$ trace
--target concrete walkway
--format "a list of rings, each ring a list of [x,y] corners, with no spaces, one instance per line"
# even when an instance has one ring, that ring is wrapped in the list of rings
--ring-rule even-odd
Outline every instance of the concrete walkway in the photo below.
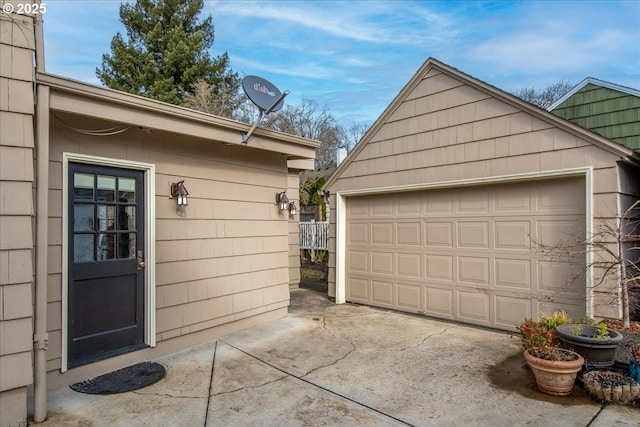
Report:
[[[537,390],[532,373],[526,368],[518,339],[507,334],[352,304],[335,305],[323,295],[310,290],[292,290],[290,314],[287,318],[226,336],[213,341],[157,360],[168,368],[166,378],[152,385],[134,392],[105,396],[81,394],[66,387],[49,393],[49,418],[38,426],[416,426],[569,426],[592,427],[640,425],[640,409],[614,404],[603,406],[593,400],[577,384],[571,397],[559,398],[544,395]]]

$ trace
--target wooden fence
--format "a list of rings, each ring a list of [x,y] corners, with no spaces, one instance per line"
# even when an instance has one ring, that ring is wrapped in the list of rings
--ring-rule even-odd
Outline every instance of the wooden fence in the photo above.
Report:
[[[301,250],[309,250],[311,255],[311,261],[315,263],[316,251],[327,251],[329,248],[329,222],[325,221],[313,221],[299,223],[300,247]]]

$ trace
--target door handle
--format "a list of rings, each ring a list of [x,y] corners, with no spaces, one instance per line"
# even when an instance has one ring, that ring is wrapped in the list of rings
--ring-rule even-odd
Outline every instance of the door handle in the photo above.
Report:
[[[137,269],[140,270],[144,268],[145,268],[145,263],[143,260],[143,251],[139,250],[138,252],[137,250]]]

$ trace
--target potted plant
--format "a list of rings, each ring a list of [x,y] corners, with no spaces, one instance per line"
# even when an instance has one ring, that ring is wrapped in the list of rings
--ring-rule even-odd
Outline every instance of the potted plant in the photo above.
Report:
[[[539,313],[539,319],[535,320],[526,318],[522,323],[516,326],[516,328],[521,334],[521,339],[525,340],[534,335],[545,338],[545,342],[538,342],[539,346],[544,345],[557,346],[558,343],[556,331],[556,327],[570,322],[567,313],[564,311],[556,311],[556,312],[549,314],[542,312]],[[527,348],[527,344],[523,340],[523,345]]]
[[[581,355],[585,359],[587,366],[597,368],[614,366],[616,349],[623,339],[622,334],[614,330],[607,327],[604,323],[594,324],[583,324],[579,323],[575,324],[568,323],[557,327],[556,331],[562,347],[573,350]]]
[[[539,390],[544,393],[555,396],[567,396],[572,392],[577,374],[581,369],[584,363],[584,358],[577,353],[560,347],[545,346],[525,349],[524,356],[534,375]]]
[[[557,322],[561,323],[567,320],[565,312],[558,312],[553,315],[540,314],[540,320],[525,319],[517,328],[521,333],[521,342],[525,350],[524,356],[534,375],[539,390],[547,394],[557,396],[565,396],[571,393],[577,374],[583,366],[584,358],[571,350],[560,348],[554,343],[553,326]]]

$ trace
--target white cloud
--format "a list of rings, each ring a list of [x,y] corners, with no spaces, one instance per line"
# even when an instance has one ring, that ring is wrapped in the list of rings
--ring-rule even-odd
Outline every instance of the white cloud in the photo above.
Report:
[[[376,29],[352,20],[354,14],[350,13],[345,14],[343,9],[337,14],[335,10],[315,7],[314,2],[304,3],[276,2],[275,3],[265,2],[220,1],[212,5],[213,12],[216,16],[225,15],[233,15],[248,18],[254,18],[262,20],[282,21],[322,31],[332,35],[360,41],[375,41],[379,39]],[[339,6],[343,5],[335,3]]]
[[[521,2],[509,13],[500,13],[483,23],[484,34],[478,33],[478,39],[468,45],[467,54],[461,57],[477,67],[486,68],[495,75],[519,75],[531,80],[555,81],[567,75],[583,79],[592,70],[602,70],[612,67],[622,67],[630,62],[640,65],[640,28],[638,24],[640,17],[640,2],[606,2],[600,1],[578,2],[556,1],[552,2]],[[494,27],[487,27],[489,21]]]
[[[456,33],[451,19],[447,15],[434,13],[428,9],[430,3],[424,2],[417,3],[402,1],[391,2],[371,1],[317,1],[310,2],[227,1],[213,2],[209,4],[213,17],[231,16],[270,22],[285,26],[287,31],[297,34],[306,32],[301,27],[319,31],[327,35],[360,42],[370,42],[380,44],[416,44],[437,42]]]
[[[273,63],[261,62],[243,57],[235,56],[234,61],[236,71],[241,70],[252,70],[251,73],[259,71],[266,73],[297,77],[316,79],[329,79],[335,73],[334,70],[329,68],[307,62],[295,66],[275,65]]]
[[[579,70],[589,67],[595,63],[600,63],[620,56],[620,49],[629,38],[619,31],[613,30],[595,34],[586,37],[575,34],[560,34],[529,32],[501,36],[478,44],[470,51],[470,59],[480,62],[489,63],[506,70],[517,70],[530,73],[541,73],[556,70]]]
[[[431,56],[502,89],[509,90],[524,87],[542,87],[561,78],[577,81],[590,76],[638,88],[640,84],[640,1],[513,1],[459,1],[453,2],[393,0],[350,1],[346,0],[280,1],[206,0],[202,17],[212,15],[216,36],[211,55],[228,52],[233,70],[242,74],[261,74],[282,88],[291,90],[290,103],[303,96],[326,103],[338,120],[358,117],[358,121],[372,121],[386,106],[427,58]],[[118,16],[119,0],[50,0],[44,26],[47,70],[92,83],[97,82],[94,69],[100,65],[102,54],[110,51],[109,43],[117,31],[125,33]]]

